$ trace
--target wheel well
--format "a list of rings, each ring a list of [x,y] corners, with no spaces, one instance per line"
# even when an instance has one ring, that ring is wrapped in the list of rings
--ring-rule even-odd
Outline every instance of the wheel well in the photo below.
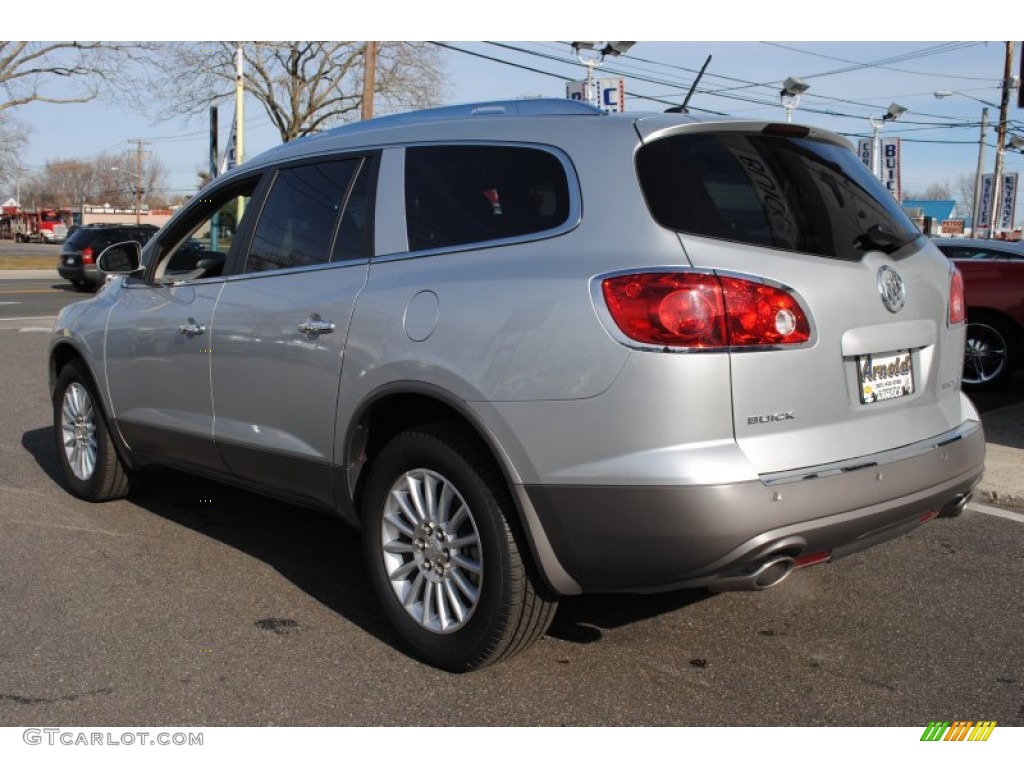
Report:
[[[56,381],[63,369],[72,361],[82,359],[81,355],[71,344],[63,343],[53,349],[50,359],[50,364],[49,377],[51,392],[56,383]]]
[[[349,435],[346,453],[348,470],[348,486],[355,514],[360,515],[360,503],[368,468],[385,445],[396,435],[413,428],[429,424],[442,423],[457,425],[478,444],[481,454],[493,462],[508,480],[505,468],[497,460],[490,444],[485,440],[477,426],[464,414],[454,407],[430,395],[413,393],[387,395],[375,401],[366,409]]]

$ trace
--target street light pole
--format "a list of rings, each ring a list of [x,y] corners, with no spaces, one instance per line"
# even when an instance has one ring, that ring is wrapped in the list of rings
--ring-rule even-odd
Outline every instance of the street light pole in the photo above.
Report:
[[[873,129],[872,152],[872,171],[876,178],[884,182],[881,152],[881,147],[880,132],[886,122],[895,121],[907,111],[907,108],[893,101],[890,105],[886,114],[880,118],[870,117],[868,119]]]

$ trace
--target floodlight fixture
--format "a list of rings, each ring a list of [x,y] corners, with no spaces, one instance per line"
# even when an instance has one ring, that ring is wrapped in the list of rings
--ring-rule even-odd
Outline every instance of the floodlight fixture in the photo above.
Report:
[[[801,78],[790,76],[784,82],[780,95],[797,96],[807,91],[811,86]]]
[[[807,91],[811,86],[801,78],[790,76],[785,80],[779,94],[781,104],[785,108],[787,123],[792,122],[792,112],[799,104],[800,95]]]
[[[893,101],[890,105],[886,114],[882,119],[885,121],[892,121],[896,120],[908,111],[907,108]]]
[[[601,50],[602,55],[610,55],[617,56],[626,53],[631,47],[635,45],[636,41],[608,41]]]

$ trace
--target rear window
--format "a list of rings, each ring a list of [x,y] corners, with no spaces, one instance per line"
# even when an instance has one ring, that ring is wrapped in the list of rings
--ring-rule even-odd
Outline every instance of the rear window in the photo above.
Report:
[[[429,146],[406,149],[406,208],[409,249],[413,251],[478,243],[530,235],[558,227],[567,221],[569,213],[568,179],[561,161],[549,152],[529,147],[499,146]]]
[[[65,248],[70,249],[82,248],[89,244],[95,235],[95,230],[91,230],[79,228],[70,235],[65,242]]]
[[[919,233],[897,203],[853,153],[833,144],[809,139],[731,132],[682,134],[663,138],[642,147],[636,156],[640,183],[652,215],[661,225],[677,231],[835,258],[858,260],[867,247],[891,251],[917,238]]]

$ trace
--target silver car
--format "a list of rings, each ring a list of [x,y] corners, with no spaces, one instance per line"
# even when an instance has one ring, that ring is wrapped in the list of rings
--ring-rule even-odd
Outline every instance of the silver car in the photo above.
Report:
[[[839,558],[961,510],[983,470],[984,438],[978,414],[960,390],[965,315],[961,277],[836,134],[795,125],[659,114],[607,114],[566,99],[451,107],[367,121],[287,144],[247,162],[204,189],[146,245],[114,245],[100,257],[101,270],[118,274],[96,297],[62,311],[48,354],[58,449],[70,491],[93,502],[126,496],[138,471],[154,463],[179,467],[335,514],[362,530],[368,569],[385,613],[415,655],[448,670],[473,670],[522,650],[546,631],[559,597],[587,592],[653,591],[700,586],[756,590],[776,585],[797,568]]]

